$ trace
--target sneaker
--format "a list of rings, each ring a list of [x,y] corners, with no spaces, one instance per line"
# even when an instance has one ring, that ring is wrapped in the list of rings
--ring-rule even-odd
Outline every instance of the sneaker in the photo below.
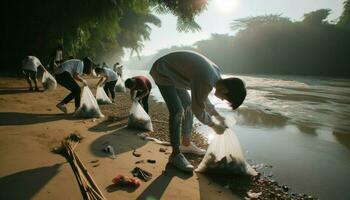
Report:
[[[29,91],[34,91],[33,87],[31,87],[30,86]]]
[[[40,91],[39,88],[35,88],[35,91],[38,91],[36,92]]]
[[[191,142],[189,146],[180,145],[180,152],[183,153],[189,153],[201,156],[205,155],[206,151],[197,147],[194,143]]]
[[[170,156],[169,159],[169,163],[173,165],[175,167],[183,171],[188,172],[192,172],[194,170],[194,166],[190,164],[188,160],[186,159],[182,153],[180,153],[174,156]]]
[[[57,104],[56,107],[66,114],[67,114],[67,109],[65,105],[63,104]]]

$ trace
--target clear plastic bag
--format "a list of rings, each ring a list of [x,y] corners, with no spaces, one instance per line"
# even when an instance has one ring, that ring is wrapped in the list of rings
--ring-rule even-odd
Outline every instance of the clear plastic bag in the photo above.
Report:
[[[228,128],[222,135],[215,135],[211,142],[203,159],[196,170],[198,172],[227,175],[249,175],[254,176],[258,174],[246,161],[243,154],[240,143],[234,131]]]
[[[107,104],[111,104],[112,102],[107,95],[104,90],[103,87],[97,87],[96,94],[96,99],[98,104],[101,105]]]
[[[56,89],[57,85],[57,83],[55,79],[49,72],[45,71],[42,77],[42,86],[43,84],[44,91],[48,91]]]
[[[150,117],[143,108],[138,101],[133,101],[129,114],[128,123],[128,127],[131,128],[139,129],[144,130],[153,131],[153,127],[152,122]]]
[[[124,84],[124,80],[120,77],[119,77],[115,86],[115,92],[126,92],[126,89]]]
[[[83,91],[81,97],[81,104],[77,111],[76,111],[74,115],[75,117],[88,118],[99,118],[104,117],[102,113],[101,112],[96,100],[88,86],[83,87]]]

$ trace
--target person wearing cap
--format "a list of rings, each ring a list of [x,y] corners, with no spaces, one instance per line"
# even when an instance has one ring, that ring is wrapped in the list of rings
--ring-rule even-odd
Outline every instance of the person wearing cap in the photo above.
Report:
[[[146,112],[148,113],[149,111],[148,100],[150,92],[152,88],[152,85],[150,81],[147,77],[143,76],[135,76],[131,78],[128,78],[125,82],[125,87],[129,89],[130,89],[130,95],[131,99],[138,101],[143,107]]]
[[[102,86],[103,85],[104,90],[109,97],[111,98],[113,103],[115,102],[115,87],[118,80],[118,77],[116,73],[111,69],[107,67],[103,67],[105,65],[107,66],[104,62],[102,67],[100,67],[95,68],[95,70],[96,74],[101,76],[101,78],[98,82],[96,87]]]
[[[94,65],[91,59],[86,56],[83,60],[75,59],[71,59],[64,62],[56,69],[55,77],[58,84],[62,86],[71,91],[71,93],[66,96],[61,102],[56,105],[62,112],[67,113],[66,105],[73,99],[75,100],[75,111],[80,107],[80,101],[81,89],[79,85],[78,85],[76,81],[82,82],[84,86],[88,85],[87,81],[82,78],[83,73],[89,75],[91,74],[92,68]]]
[[[185,157],[182,153],[190,153],[198,155],[205,155],[205,150],[199,148],[191,142],[191,138],[193,119],[193,113],[201,123],[209,126],[218,134],[223,134],[227,128],[224,117],[219,114],[211,103],[208,98],[209,93],[215,88],[215,96],[228,102],[233,110],[238,108],[243,102],[246,96],[246,91],[244,83],[241,79],[233,77],[222,79],[219,67],[203,55],[192,51],[175,51],[164,56],[155,61],[150,71],[150,73],[158,87],[169,111],[169,128],[170,140],[172,147],[172,153],[169,158],[169,163],[183,171],[193,171],[194,168]],[[216,117],[216,120],[211,119]]]

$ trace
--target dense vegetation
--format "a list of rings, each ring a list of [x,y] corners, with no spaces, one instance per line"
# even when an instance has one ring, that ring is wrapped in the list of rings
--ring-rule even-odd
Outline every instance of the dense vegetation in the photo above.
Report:
[[[280,15],[268,15],[244,18],[235,20],[231,23],[232,32],[237,32],[234,36],[217,34],[213,34],[210,39],[199,41],[188,47],[173,47],[169,49],[164,49],[160,51],[152,58],[148,57],[141,60],[146,62],[137,63],[133,59],[130,66],[141,67],[144,65],[149,68],[151,61],[169,51],[177,49],[192,49],[202,53],[219,65],[227,73],[273,74],[291,74],[308,75],[337,76],[350,77],[350,0],[344,1],[344,10],[338,21],[334,22],[330,22],[326,19],[332,10],[326,9],[321,9],[305,14],[303,20],[294,22],[287,18]]]
[[[206,0],[146,0],[142,1],[138,0],[77,0],[73,1],[69,0],[54,1],[42,0],[20,1],[3,0],[0,7],[1,17],[1,38],[2,42],[1,47],[2,60],[0,68],[2,73],[6,72],[11,73],[19,71],[21,59],[26,55],[33,55],[39,57],[44,64],[47,64],[48,58],[50,54],[57,45],[63,45],[64,49],[64,57],[72,56],[77,57],[89,56],[98,61],[104,60],[112,56],[117,58],[123,55],[124,49],[131,49],[137,53],[143,46],[143,41],[149,39],[151,29],[150,24],[161,26],[160,20],[151,13],[154,8],[157,12],[168,13],[172,13],[178,17],[178,30],[182,31],[199,30],[199,26],[194,21],[194,17],[206,7]]]

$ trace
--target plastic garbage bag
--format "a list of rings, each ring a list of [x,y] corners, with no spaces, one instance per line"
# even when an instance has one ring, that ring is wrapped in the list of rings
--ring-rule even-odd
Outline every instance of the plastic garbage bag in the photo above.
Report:
[[[149,115],[148,115],[138,101],[133,101],[129,114],[128,123],[128,127],[131,128],[139,129],[144,130],[153,131],[153,127],[151,119]]]
[[[222,135],[215,135],[211,142],[203,159],[196,170],[198,172],[227,175],[249,175],[254,176],[258,173],[247,163],[245,159],[238,139],[233,130],[228,128]]]
[[[81,104],[77,111],[76,111],[74,115],[75,117],[88,118],[99,118],[104,117],[102,113],[101,112],[96,100],[88,86],[83,87],[83,91],[81,97]]]
[[[56,89],[57,85],[57,83],[55,79],[49,72],[45,71],[42,77],[42,86],[43,84],[44,91],[48,91]]]
[[[101,86],[97,87],[96,94],[96,99],[98,104],[101,105],[107,104],[111,104],[112,102],[107,95],[104,90],[103,87],[99,87]]]
[[[119,77],[115,86],[115,92],[126,92],[126,89],[124,84],[124,80],[120,77]]]

